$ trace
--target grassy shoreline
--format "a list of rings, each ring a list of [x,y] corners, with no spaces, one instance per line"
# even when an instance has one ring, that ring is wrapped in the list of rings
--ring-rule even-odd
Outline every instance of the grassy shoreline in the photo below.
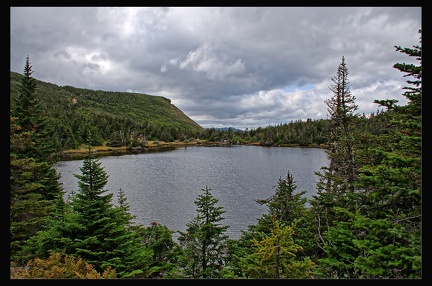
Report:
[[[194,146],[228,146],[232,144],[219,142],[202,140],[186,141],[179,142],[178,140],[173,142],[157,141],[148,141],[146,145],[142,147],[129,147],[123,146],[119,147],[101,146],[91,146],[91,152],[99,156],[117,155],[121,155],[131,153],[154,151],[158,151],[163,148],[172,148]],[[80,159],[84,157],[89,151],[88,146],[82,146],[78,149],[71,149],[62,151],[58,153],[61,160]],[[275,146],[271,147],[293,147],[316,148],[327,148],[323,145],[315,145],[301,146],[297,144],[285,144],[287,145]],[[261,146],[260,142],[253,142],[243,145],[257,146]]]
[[[184,142],[176,141],[172,142],[156,141],[149,141],[144,147],[138,146],[140,147],[131,147],[123,146],[119,147],[101,146],[91,146],[91,152],[95,154],[118,154],[131,152],[136,151],[143,151],[153,149],[157,149],[167,147],[178,147],[193,146],[205,143],[205,141],[198,141]],[[70,149],[59,152],[60,158],[65,158],[79,156],[83,156],[88,154],[89,150],[88,146],[82,146],[78,149]]]

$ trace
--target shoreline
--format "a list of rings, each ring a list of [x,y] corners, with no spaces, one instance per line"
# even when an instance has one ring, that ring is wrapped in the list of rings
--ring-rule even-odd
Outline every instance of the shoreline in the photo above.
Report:
[[[196,140],[198,141],[182,142],[177,141],[173,142],[155,141],[149,141],[144,147],[129,147],[123,146],[119,147],[99,146],[91,146],[91,152],[97,156],[115,156],[151,152],[160,152],[169,149],[198,146],[203,147],[225,147],[242,145],[247,146],[277,147],[287,147],[310,148],[321,148],[326,149],[326,146],[322,144],[312,144],[305,146],[297,144],[288,144],[273,146],[266,146],[262,145],[258,142],[253,142],[245,144],[234,144],[223,142],[217,142],[213,141],[211,142],[203,140]],[[84,158],[90,149],[83,147],[79,149],[71,149],[62,151],[58,153],[60,161],[76,160]]]

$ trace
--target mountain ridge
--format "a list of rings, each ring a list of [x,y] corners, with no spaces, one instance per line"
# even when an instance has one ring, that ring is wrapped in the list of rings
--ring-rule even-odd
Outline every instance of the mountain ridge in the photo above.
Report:
[[[72,146],[65,146],[65,148],[74,148],[85,142],[85,138],[84,130],[91,131],[100,143],[110,141],[117,135],[127,141],[130,136],[141,136],[166,141],[196,137],[197,133],[205,132],[205,128],[198,124],[172,103],[170,99],[162,96],[128,92],[117,92],[79,88],[67,85],[61,86],[34,78],[36,83],[36,94],[40,100],[43,111],[46,115],[57,122],[57,127],[59,139],[73,140]],[[18,96],[23,75],[10,71],[10,109],[14,109],[14,98]]]

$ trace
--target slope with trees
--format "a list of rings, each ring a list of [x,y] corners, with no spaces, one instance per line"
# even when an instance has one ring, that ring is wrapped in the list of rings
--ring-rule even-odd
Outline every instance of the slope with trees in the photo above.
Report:
[[[70,86],[60,86],[33,79],[35,87],[34,93],[40,100],[40,111],[45,114],[54,124],[53,128],[52,141],[56,143],[59,150],[76,149],[86,144],[88,133],[92,134],[92,141],[95,146],[103,145],[116,146],[139,146],[143,138],[167,141],[191,139],[196,138],[204,129],[172,104],[170,100],[164,97],[144,94],[83,89]],[[14,72],[10,72],[10,81],[11,110],[14,114],[19,107],[15,102],[19,97],[20,82],[24,76]]]
[[[330,146],[326,151],[331,164],[318,172],[317,194],[310,199],[303,198],[304,191],[297,192],[294,177],[288,172],[286,178],[280,178],[275,195],[256,202],[268,206],[268,211],[237,240],[230,240],[225,232],[228,227],[221,224],[223,209],[207,187],[196,200],[197,216],[188,224],[185,232],[180,232],[179,244],[172,239],[172,231],[155,223],[146,228],[134,225],[124,193],[120,189],[117,206],[112,203],[112,194],[106,196],[104,188],[109,178],[89,149],[79,176],[79,189],[66,202],[51,164],[56,160],[45,152],[50,145],[46,140],[51,125],[33,107],[37,105],[36,87],[31,79],[31,67],[27,59],[20,97],[14,104],[10,119],[10,204],[11,262],[31,268],[10,271],[17,278],[107,278],[112,277],[123,278],[273,278],[417,279],[422,277],[422,116],[421,112],[422,94],[422,49],[421,45],[410,48],[395,46],[396,50],[416,59],[420,65],[396,63],[393,67],[404,73],[410,86],[404,88],[408,104],[401,106],[393,99],[374,101],[387,110],[368,116],[353,113],[358,109],[349,90],[348,71],[344,56],[330,87],[333,95],[327,102],[330,118],[324,123],[332,129],[324,132]],[[307,121],[305,126],[302,122],[238,132],[219,133],[215,130],[203,132],[204,136],[257,139],[269,145],[289,138],[281,135],[285,131],[300,140],[306,140],[305,134],[316,134],[318,121]],[[93,118],[88,116],[88,126],[92,126]],[[26,95],[30,101],[22,100]]]

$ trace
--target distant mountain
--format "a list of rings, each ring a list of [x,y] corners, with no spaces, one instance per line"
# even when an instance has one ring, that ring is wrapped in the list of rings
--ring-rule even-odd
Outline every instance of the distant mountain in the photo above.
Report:
[[[229,128],[231,128],[233,132],[235,132],[239,131],[243,132],[243,130],[232,127],[217,127],[219,128],[213,127],[215,128],[205,128],[208,129],[213,129],[221,131],[228,131]]]

